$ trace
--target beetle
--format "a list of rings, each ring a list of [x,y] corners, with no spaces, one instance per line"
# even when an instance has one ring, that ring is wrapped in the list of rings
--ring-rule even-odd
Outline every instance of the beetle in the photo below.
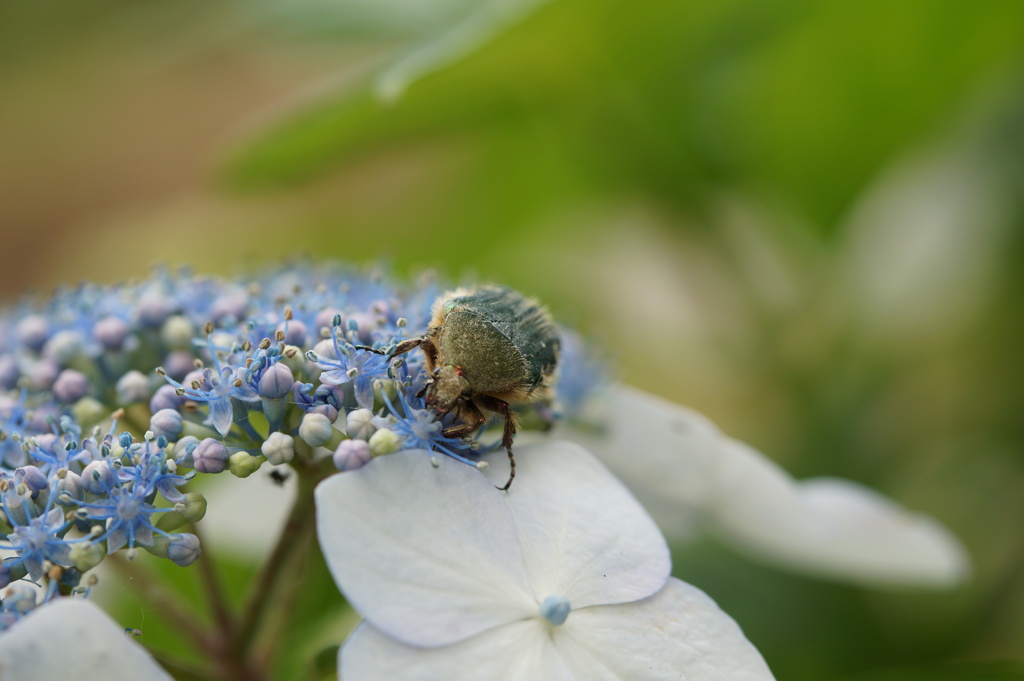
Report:
[[[505,287],[486,286],[472,289],[462,288],[447,292],[435,300],[426,332],[423,336],[399,342],[390,353],[393,358],[420,347],[424,354],[428,378],[417,396],[424,397],[427,405],[441,415],[451,415],[451,423],[442,433],[448,437],[465,438],[482,426],[488,412],[504,418],[502,445],[507,451],[511,467],[509,480],[499,490],[508,491],[517,470],[511,447],[518,423],[511,405],[531,403],[550,404],[553,400],[556,373],[561,346],[559,334],[547,310],[535,301]]]

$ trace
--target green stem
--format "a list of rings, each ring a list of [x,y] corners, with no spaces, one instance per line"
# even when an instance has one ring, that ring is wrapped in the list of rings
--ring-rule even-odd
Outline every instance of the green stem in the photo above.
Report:
[[[297,546],[291,561],[283,571],[291,576],[291,579],[280,584],[277,592],[272,595],[268,594],[268,598],[274,601],[273,611],[279,615],[271,619],[261,640],[266,641],[268,645],[260,646],[256,659],[259,668],[272,669],[281,651],[281,646],[275,643],[283,640],[287,631],[291,626],[296,603],[304,585],[306,573],[312,551],[316,545],[314,541],[312,523],[300,529],[303,536]]]
[[[234,650],[243,655],[249,650],[272,600],[270,596],[274,591],[278,580],[283,578],[294,579],[283,567],[288,558],[301,544],[305,534],[303,530],[314,523],[314,509],[313,489],[322,476],[313,466],[296,466],[298,486],[294,503],[277,543],[263,565],[249,593],[234,641]]]
[[[208,671],[182,661],[163,652],[150,649],[148,650],[164,669],[170,673],[178,681],[215,681],[219,678]]]
[[[225,642],[231,641],[234,636],[236,625],[233,615],[227,603],[208,550],[203,553],[198,561],[199,565],[201,581],[221,636]],[[207,547],[206,539],[201,536],[199,528],[193,523],[189,529],[199,538],[200,546]]]

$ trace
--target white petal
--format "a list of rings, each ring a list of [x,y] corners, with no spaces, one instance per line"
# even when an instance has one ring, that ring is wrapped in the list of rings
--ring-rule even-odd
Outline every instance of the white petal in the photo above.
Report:
[[[672,540],[686,539],[692,536],[698,510],[710,503],[710,482],[719,455],[721,434],[714,425],[699,413],[622,384],[613,384],[608,391],[605,417],[597,434],[568,429],[564,434],[593,452],[611,471],[635,493],[662,530]]]
[[[83,681],[171,681],[171,677],[160,668],[145,649],[126,635],[125,631],[95,604],[76,598],[61,598],[38,608],[0,636],[0,679],[7,681],[56,681],[73,678]]]
[[[413,450],[376,458],[361,469],[332,476],[316,488],[317,528],[323,552],[335,581],[358,612],[389,636],[414,645],[447,645],[501,624],[536,614],[537,607],[524,575],[517,530],[504,496],[476,469],[437,454],[438,467],[433,469],[428,452]]]
[[[638,602],[612,606],[600,606],[572,612],[564,625],[555,628],[553,634],[555,646],[576,679],[590,681],[679,681],[770,681],[773,676],[758,651],[744,636],[738,625],[699,589],[672,578],[658,594]]]
[[[468,679],[475,681],[574,681],[554,649],[546,627],[540,619],[532,618],[504,625],[452,645],[438,648],[418,648],[401,643],[384,635],[366,622],[355,630],[339,653],[339,677],[345,681],[428,681]]]
[[[741,442],[724,440],[718,499],[713,517],[725,538],[732,540],[739,548],[804,571],[866,583],[948,585],[963,580],[969,564],[961,544],[931,517],[909,512],[874,491],[845,480],[819,479],[797,482],[767,458]]]
[[[627,602],[647,597],[660,589],[671,572],[671,559],[663,536],[653,521],[628,490],[593,456],[576,444],[556,441],[517,450],[518,474],[506,497],[518,527],[525,571],[537,603],[553,594],[568,599],[573,608]],[[493,481],[504,484],[506,475],[505,452],[500,450],[485,457],[491,464],[488,473]]]

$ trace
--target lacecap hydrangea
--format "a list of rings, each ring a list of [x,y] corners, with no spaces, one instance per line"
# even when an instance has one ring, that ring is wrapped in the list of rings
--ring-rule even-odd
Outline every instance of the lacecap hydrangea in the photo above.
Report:
[[[47,299],[24,299],[0,315],[0,548],[6,557],[0,567],[0,589],[25,579],[41,590],[7,589],[0,614],[0,630],[10,625],[45,600],[90,591],[88,572],[110,554],[124,550],[130,559],[140,549],[185,567],[197,559],[202,549],[196,534],[186,531],[205,514],[206,501],[187,484],[198,474],[251,475],[265,463],[301,465],[323,477],[331,471],[357,469],[376,456],[413,448],[481,467],[479,455],[494,446],[497,438],[481,435],[483,443],[444,436],[445,422],[417,396],[425,380],[422,352],[390,358],[387,350],[425,330],[435,298],[445,290],[431,275],[401,287],[380,273],[308,264],[238,281],[163,270],[143,281],[104,286],[87,284],[60,289]],[[561,364],[568,409],[598,380],[581,344],[568,333]],[[542,423],[558,416],[559,407],[535,417]]]

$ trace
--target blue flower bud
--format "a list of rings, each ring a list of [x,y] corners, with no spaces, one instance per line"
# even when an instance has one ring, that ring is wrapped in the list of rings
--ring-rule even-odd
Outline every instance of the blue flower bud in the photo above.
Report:
[[[5,390],[9,390],[15,387],[20,376],[20,371],[16,360],[12,355],[4,354],[0,356],[0,389]]]
[[[52,386],[52,390],[55,398],[60,402],[66,404],[70,404],[75,402],[88,394],[90,385],[87,377],[80,372],[72,369],[65,369],[58,376]]]
[[[163,436],[170,440],[176,440],[181,434],[183,430],[183,423],[181,414],[177,411],[173,409],[163,409],[152,415],[150,422],[150,428],[156,437]]]
[[[206,438],[199,443],[192,452],[193,466],[196,471],[203,473],[219,473],[224,471],[230,456],[228,449],[224,444],[212,438]]]
[[[58,483],[58,493],[57,500],[60,501],[65,494],[68,501],[80,501],[84,499],[84,488],[82,478],[78,474],[73,471],[67,471],[64,476]]]
[[[198,537],[196,535],[188,533],[183,533],[172,536],[167,548],[167,555],[170,560],[176,564],[182,567],[189,565],[199,558],[201,554],[201,550]]]
[[[187,468],[194,468],[194,462],[192,454],[199,443],[198,437],[190,436],[184,436],[174,443],[173,450],[173,459],[177,465]]]
[[[126,431],[119,434],[118,438],[118,442],[122,449],[126,449],[130,448],[134,440],[132,434]]]

